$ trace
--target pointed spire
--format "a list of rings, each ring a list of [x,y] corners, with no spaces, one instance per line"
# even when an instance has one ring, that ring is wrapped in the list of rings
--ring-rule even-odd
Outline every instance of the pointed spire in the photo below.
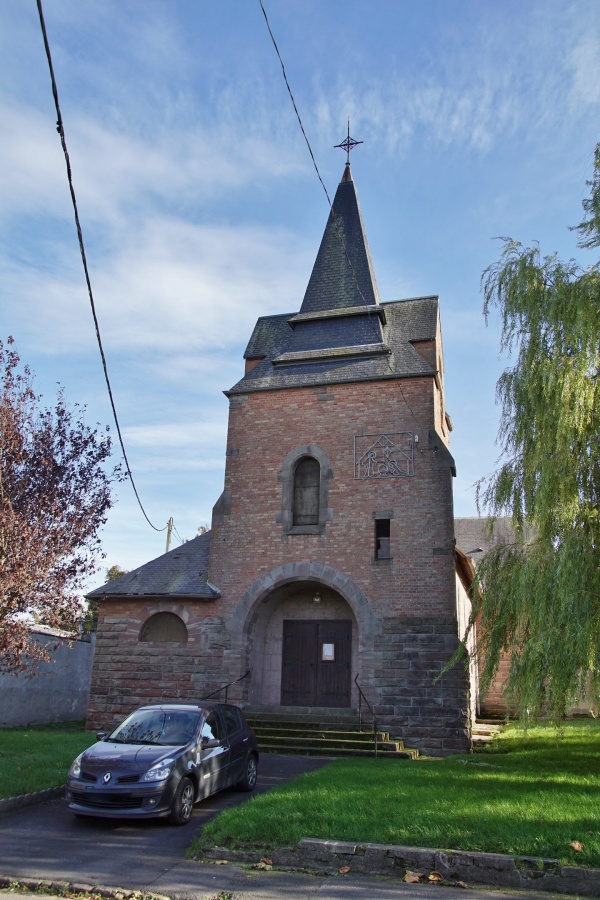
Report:
[[[315,354],[322,355],[327,350],[337,349],[344,355],[383,351],[383,325],[385,321],[385,313],[379,303],[379,297],[358,199],[349,164],[347,160],[341,182],[338,186],[300,312],[288,320],[294,331],[288,349],[276,362],[294,361],[307,352],[311,360]]]
[[[347,161],[341,181],[337,189],[321,243],[300,311],[301,314],[378,304],[379,296],[357,194],[351,173],[349,161]]]

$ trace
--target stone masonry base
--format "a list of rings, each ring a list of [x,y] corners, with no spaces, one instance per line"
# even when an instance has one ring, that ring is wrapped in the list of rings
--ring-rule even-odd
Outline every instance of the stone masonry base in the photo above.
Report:
[[[424,873],[438,872],[447,882],[460,881],[470,885],[490,885],[522,890],[551,891],[600,898],[600,869],[566,866],[562,866],[557,860],[453,850],[442,850],[368,843],[358,844],[347,842],[306,838],[300,841],[295,849],[290,848],[234,851],[216,847],[204,854],[205,859],[224,859],[241,863],[255,863],[262,854],[266,854],[275,866],[337,872],[344,866],[355,874],[394,876],[401,879],[407,871]]]

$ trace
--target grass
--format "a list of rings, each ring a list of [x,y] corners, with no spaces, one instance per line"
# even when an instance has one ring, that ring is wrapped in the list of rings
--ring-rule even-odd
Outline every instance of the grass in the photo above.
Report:
[[[209,823],[188,853],[194,857],[206,846],[293,846],[303,837],[505,853],[556,858],[565,864],[600,866],[600,723],[589,719],[567,722],[561,736],[549,726],[538,726],[525,733],[510,725],[489,748],[475,754],[414,761],[371,759],[340,759],[319,770],[225,812]],[[574,841],[582,842],[581,853],[569,846]]]
[[[0,729],[0,799],[37,791],[64,784],[69,767],[74,758],[83,750],[94,743],[94,735],[90,732],[84,732],[83,721],[57,724]]]

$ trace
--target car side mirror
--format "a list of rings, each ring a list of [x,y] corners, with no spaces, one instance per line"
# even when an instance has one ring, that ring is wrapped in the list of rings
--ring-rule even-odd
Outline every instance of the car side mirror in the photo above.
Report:
[[[106,736],[106,734],[107,733],[100,731],[96,733],[96,737],[98,741],[101,741],[105,740]]]
[[[212,738],[208,738],[207,736],[203,736],[201,740],[201,745],[202,749],[209,749],[214,748],[220,746],[221,742],[220,740]]]

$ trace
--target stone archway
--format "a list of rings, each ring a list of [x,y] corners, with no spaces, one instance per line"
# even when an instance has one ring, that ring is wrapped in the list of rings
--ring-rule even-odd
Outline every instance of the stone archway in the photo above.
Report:
[[[248,699],[251,704],[271,707],[283,705],[312,705],[356,707],[358,699],[353,679],[358,673],[363,684],[372,680],[374,623],[369,602],[356,583],[337,570],[319,563],[287,563],[264,575],[251,585],[238,604],[228,624],[232,642],[232,652],[238,657],[240,669],[251,671],[248,687]],[[330,673],[337,667],[324,664],[326,688],[322,677],[311,703],[304,703],[301,694],[290,704],[290,692],[285,690],[287,677],[281,675],[286,656],[289,665],[289,652],[284,650],[284,632],[295,627],[294,623],[304,623],[296,634],[302,634],[302,640],[310,640],[312,622],[321,657],[337,653],[336,642],[341,653],[343,642],[347,640],[348,694],[344,700],[339,688],[332,694]],[[340,637],[340,627],[348,638]],[[323,649],[325,643],[335,646]]]

